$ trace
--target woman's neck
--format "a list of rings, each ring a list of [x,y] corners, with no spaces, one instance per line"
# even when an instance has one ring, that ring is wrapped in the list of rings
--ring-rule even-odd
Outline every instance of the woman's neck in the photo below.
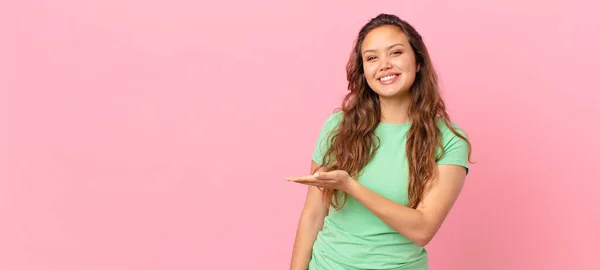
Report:
[[[409,123],[410,119],[408,115],[408,109],[410,102],[409,97],[407,98],[381,99],[380,98],[381,114],[382,118],[381,121],[385,123],[394,124],[402,124]]]

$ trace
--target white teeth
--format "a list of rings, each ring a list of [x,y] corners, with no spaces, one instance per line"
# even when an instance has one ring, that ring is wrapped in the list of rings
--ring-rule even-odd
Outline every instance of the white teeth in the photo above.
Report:
[[[381,81],[387,81],[392,79],[396,77],[398,75],[391,75],[384,77],[380,78]]]

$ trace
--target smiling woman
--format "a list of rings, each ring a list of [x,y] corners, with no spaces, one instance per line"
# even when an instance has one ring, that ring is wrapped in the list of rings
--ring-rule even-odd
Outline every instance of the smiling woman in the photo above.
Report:
[[[347,66],[347,74],[349,91],[340,110],[329,117],[323,127],[313,153],[311,174],[307,176],[289,177],[287,181],[308,185],[308,193],[297,231],[290,269],[428,269],[428,258],[425,247],[438,231],[460,193],[467,174],[471,148],[465,133],[451,122],[439,93],[436,74],[422,38],[410,24],[393,15],[381,14],[366,24],[360,31]]]
[[[371,89],[381,97],[387,98],[402,95],[407,95],[415,79],[416,73],[420,67],[414,62],[416,61],[414,53],[406,36],[402,32],[400,28],[390,25],[386,25],[374,29],[366,36],[362,46],[364,50],[362,54],[365,78]]]

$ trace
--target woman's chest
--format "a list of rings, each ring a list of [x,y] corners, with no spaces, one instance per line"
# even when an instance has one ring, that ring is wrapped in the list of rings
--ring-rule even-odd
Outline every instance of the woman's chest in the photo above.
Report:
[[[382,142],[379,148],[369,163],[363,169],[357,179],[362,185],[387,198],[401,204],[406,204],[408,201],[408,165],[405,150],[405,141],[399,140],[397,141],[390,141]]]

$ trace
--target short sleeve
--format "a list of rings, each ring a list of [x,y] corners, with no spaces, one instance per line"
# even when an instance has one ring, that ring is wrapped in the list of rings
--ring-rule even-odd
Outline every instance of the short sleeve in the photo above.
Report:
[[[317,164],[322,165],[323,157],[326,152],[329,148],[331,144],[331,140],[330,136],[331,132],[335,130],[341,121],[343,117],[343,112],[339,111],[330,115],[326,120],[321,129],[313,151],[312,158]]]
[[[468,156],[469,150],[469,146],[467,142],[453,133],[445,124],[441,124],[440,128],[442,135],[442,142],[444,149],[444,153],[442,157],[437,161],[437,164],[445,164],[462,166],[466,168],[468,174],[470,169],[469,166],[469,160]],[[467,134],[455,124],[453,122],[453,127],[458,133],[467,138]]]

